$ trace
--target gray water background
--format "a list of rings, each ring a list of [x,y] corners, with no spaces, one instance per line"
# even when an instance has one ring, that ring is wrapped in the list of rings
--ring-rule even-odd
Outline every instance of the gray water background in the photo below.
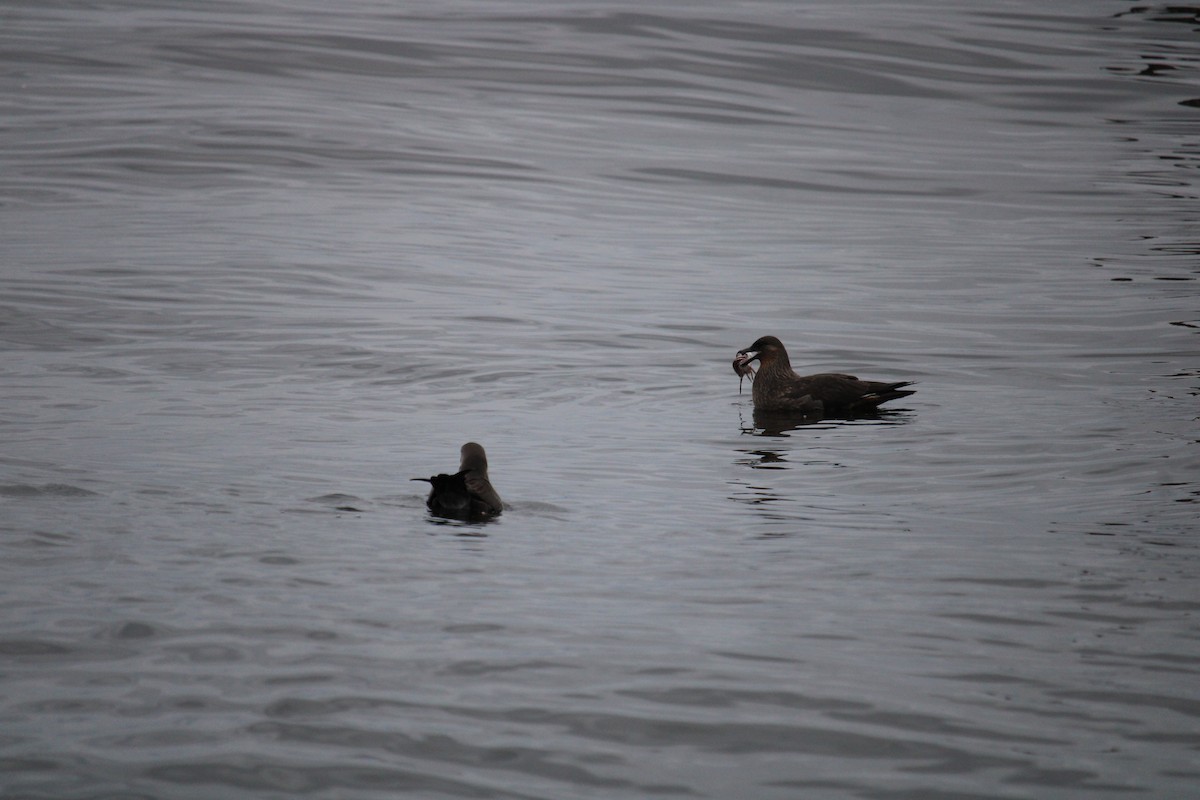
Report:
[[[1200,562],[1197,557],[1200,87],[1197,7],[1117,3],[799,2],[139,2],[8,2],[0,10],[0,792],[4,798],[966,798],[1187,797],[1200,782]],[[762,431],[728,364],[735,351],[768,332],[788,344],[796,368],[919,381],[919,391],[882,418]],[[511,508],[486,526],[432,520],[413,477],[455,469],[459,444],[474,438],[488,448],[495,485]]]

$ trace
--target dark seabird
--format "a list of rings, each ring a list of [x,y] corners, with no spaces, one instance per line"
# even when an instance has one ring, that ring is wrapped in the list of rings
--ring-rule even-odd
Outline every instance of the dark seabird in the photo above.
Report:
[[[795,374],[783,344],[775,336],[764,336],[737,354],[733,363],[734,371],[741,375],[749,374],[753,380],[754,411],[808,415],[820,414],[833,416],[872,413],[884,402],[914,394],[915,390],[903,388],[912,385],[911,381],[892,382],[866,381],[850,375],[831,373],[802,376]],[[751,373],[750,361],[759,360],[757,374]]]
[[[452,475],[441,474],[426,478],[415,478],[411,480],[430,482],[432,487],[426,503],[430,511],[438,515],[460,518],[477,519],[499,514],[503,508],[501,499],[491,484],[488,476],[486,455],[483,447],[475,442],[468,442],[461,447],[460,471]]]

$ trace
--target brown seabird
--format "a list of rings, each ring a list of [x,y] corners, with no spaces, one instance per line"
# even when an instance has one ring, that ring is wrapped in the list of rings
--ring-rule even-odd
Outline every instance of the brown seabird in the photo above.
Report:
[[[881,404],[894,399],[914,394],[915,390],[903,388],[912,385],[911,381],[887,382],[862,380],[852,375],[829,373],[800,376],[792,369],[787,352],[780,340],[773,336],[764,336],[737,353],[732,366],[739,376],[749,375],[753,382],[752,395],[756,411],[810,415],[818,414],[835,416],[871,413]],[[754,359],[760,362],[756,375],[749,365]]]
[[[476,442],[468,442],[461,447],[460,471],[452,475],[441,474],[425,478],[414,478],[410,480],[430,482],[432,487],[425,504],[436,515],[459,518],[476,519],[497,515],[502,512],[503,506],[501,499],[489,481],[486,455],[483,447]]]

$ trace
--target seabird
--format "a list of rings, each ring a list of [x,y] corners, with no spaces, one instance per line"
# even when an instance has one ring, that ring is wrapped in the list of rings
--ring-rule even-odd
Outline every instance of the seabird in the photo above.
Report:
[[[804,376],[797,375],[792,368],[787,352],[780,340],[773,336],[764,336],[737,353],[732,366],[739,376],[750,375],[753,382],[752,393],[755,411],[811,415],[849,415],[874,412],[881,403],[914,394],[915,390],[903,388],[912,385],[911,381],[892,382],[868,381],[847,374],[827,373]],[[749,366],[754,359],[760,361],[756,375]]]
[[[443,516],[473,519],[497,515],[503,510],[502,500],[489,481],[486,454],[482,446],[474,442],[468,442],[461,447],[460,470],[454,474],[441,474],[425,478],[414,478],[410,480],[428,482],[433,486],[425,503],[431,512]]]

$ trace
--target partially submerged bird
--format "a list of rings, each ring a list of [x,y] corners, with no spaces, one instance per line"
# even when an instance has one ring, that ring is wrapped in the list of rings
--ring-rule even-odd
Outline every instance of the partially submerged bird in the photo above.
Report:
[[[499,514],[503,507],[501,499],[489,481],[486,455],[483,447],[475,442],[468,442],[461,447],[460,470],[454,474],[441,474],[425,478],[414,478],[410,480],[430,482],[432,488],[426,502],[429,511],[441,516],[469,519],[479,519]]]
[[[755,341],[751,346],[737,353],[733,363],[734,371],[741,375],[750,374],[752,378],[752,395],[756,411],[809,415],[827,415],[832,416],[871,413],[881,404],[894,399],[914,394],[915,390],[903,388],[912,385],[911,381],[889,382],[861,380],[851,375],[827,373],[804,376],[797,375],[792,368],[787,352],[780,340],[773,336],[764,336]],[[756,376],[749,364],[755,360],[760,361]]]

